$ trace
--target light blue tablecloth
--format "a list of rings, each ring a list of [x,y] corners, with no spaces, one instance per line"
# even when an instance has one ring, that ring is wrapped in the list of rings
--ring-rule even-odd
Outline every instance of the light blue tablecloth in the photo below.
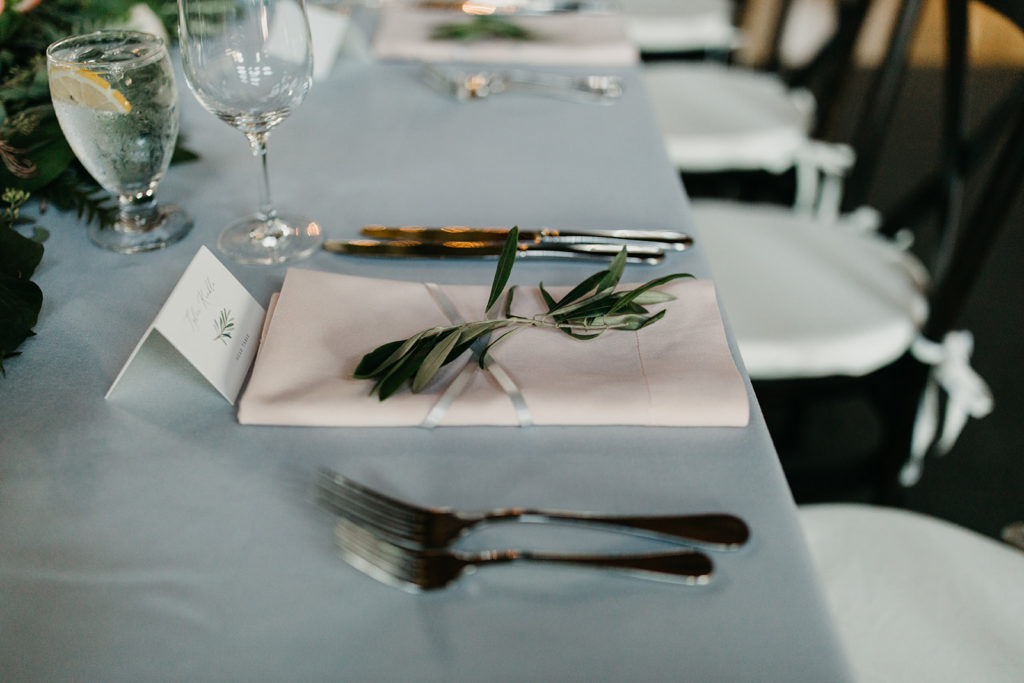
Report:
[[[37,279],[47,297],[36,332],[0,382],[0,669],[5,680],[326,680],[835,681],[849,676],[811,567],[783,475],[756,406],[750,427],[685,429],[579,428],[318,429],[241,427],[228,403],[186,367],[151,368],[105,402],[103,394],[198,247],[214,244],[221,226],[255,207],[257,167],[242,136],[200,109],[181,82],[184,135],[203,160],[170,169],[159,198],[185,205],[197,222],[185,241],[159,253],[123,257],[96,249],[73,217],[50,211],[40,221],[53,231]],[[625,69],[626,97],[613,107],[586,106],[517,93],[461,105],[421,85],[413,65],[343,63],[270,138],[273,193],[283,209],[300,209],[320,220],[330,238],[352,237],[363,223],[673,228],[692,231],[685,195],[666,160],[637,71]],[[332,546],[332,517],[312,502],[313,475],[322,464],[420,503],[475,508],[516,504],[632,514],[731,511],[750,521],[754,539],[740,552],[716,554],[717,575],[709,587],[683,587],[560,567],[507,566],[483,569],[449,590],[415,597],[375,582],[341,562]],[[300,267],[400,279],[487,284],[494,262],[363,260],[323,252]],[[574,529],[493,526],[462,541],[464,548],[527,544],[549,549],[612,550],[650,548],[647,542]],[[593,265],[520,262],[512,278],[519,283],[573,284],[595,269]],[[262,303],[279,287],[286,270],[226,263]],[[709,276],[697,235],[697,246],[656,268],[630,267],[626,278],[637,281],[679,269]]]

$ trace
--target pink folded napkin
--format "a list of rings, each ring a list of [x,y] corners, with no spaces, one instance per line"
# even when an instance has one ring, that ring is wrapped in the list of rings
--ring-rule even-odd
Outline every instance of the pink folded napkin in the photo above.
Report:
[[[579,341],[552,329],[528,329],[509,338],[493,350],[497,362],[520,389],[534,425],[618,425],[743,426],[749,419],[748,395],[728,347],[711,281],[682,279],[662,288],[678,297],[662,320],[638,332],[610,331],[595,340]],[[245,424],[328,426],[420,426],[462,365],[461,360],[417,395],[405,388],[383,402],[370,393],[373,381],[353,379],[352,373],[363,355],[386,342],[406,338],[426,328],[450,323],[427,284],[375,279],[290,268],[276,302],[249,383],[239,403],[238,420]],[[440,425],[519,425],[521,419],[508,395],[490,374],[477,370],[442,418]],[[481,320],[490,287],[441,285],[440,290],[466,321]],[[518,287],[513,312],[522,316],[546,310],[536,288]]]
[[[438,26],[472,20],[470,16],[457,12],[416,9],[396,6],[382,8],[379,24],[374,35],[372,50],[375,58],[444,62],[451,61],[545,65],[615,66],[636,64],[639,60],[637,50],[627,37],[625,21],[619,14],[566,14],[516,17],[508,20],[530,32],[533,40],[481,40],[470,42],[431,39],[431,35]]]

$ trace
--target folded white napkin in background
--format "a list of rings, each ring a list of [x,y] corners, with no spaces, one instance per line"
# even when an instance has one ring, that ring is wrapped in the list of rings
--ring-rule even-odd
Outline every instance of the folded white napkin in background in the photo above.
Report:
[[[744,426],[750,418],[747,393],[728,346],[711,281],[683,279],[663,288],[677,297],[662,320],[638,332],[609,331],[596,340],[580,341],[552,329],[529,329],[513,336],[494,349],[494,357],[520,388],[535,425],[619,425]],[[437,381],[417,395],[405,388],[383,402],[370,392],[374,382],[351,377],[362,356],[380,345],[449,322],[424,283],[392,281],[296,269],[290,269],[280,292],[248,385],[239,404],[238,420],[245,424],[328,426],[420,426],[446,386]],[[477,371],[441,421],[441,425],[516,425],[520,423],[509,397],[487,373]],[[481,319],[490,287],[442,285],[441,289],[467,321]],[[537,289],[519,287],[513,312],[526,315],[545,309]]]
[[[373,55],[379,59],[396,59],[438,62],[456,61],[490,63],[513,63],[539,65],[619,66],[638,63],[638,52],[628,37],[623,17],[616,14],[565,13],[552,15],[516,17],[508,20],[532,33],[533,40],[479,40],[471,42],[432,39],[431,35],[438,26],[472,20],[470,16],[457,12],[415,9],[397,6],[383,7],[372,45]]]

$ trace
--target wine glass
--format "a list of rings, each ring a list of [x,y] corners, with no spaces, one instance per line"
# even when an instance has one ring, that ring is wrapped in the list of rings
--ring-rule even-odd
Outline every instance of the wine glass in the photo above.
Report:
[[[52,102],[63,134],[80,162],[102,187],[118,197],[119,217],[111,227],[90,223],[90,238],[99,246],[125,254],[158,249],[182,238],[192,227],[192,219],[178,207],[157,205],[155,189],[169,166],[178,135],[177,94],[171,64],[163,41],[152,35],[129,31],[101,31],[58,40],[47,48],[47,72]]]
[[[323,240],[320,226],[307,218],[278,213],[271,202],[267,164],[267,138],[271,129],[282,122],[306,97],[312,82],[312,59],[310,30],[303,0],[179,0],[179,39],[184,70],[189,87],[202,105],[209,111],[244,134],[261,166],[260,204],[256,214],[242,219],[224,229],[218,240],[219,249],[235,261],[252,264],[272,264],[304,258],[316,249]]]

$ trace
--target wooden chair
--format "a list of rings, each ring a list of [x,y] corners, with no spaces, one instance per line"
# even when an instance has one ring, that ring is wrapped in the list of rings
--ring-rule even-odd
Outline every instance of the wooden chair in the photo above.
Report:
[[[967,73],[967,0],[949,0],[945,86],[938,168],[921,181],[928,192],[911,188],[908,202],[897,203],[899,223],[861,212],[838,217],[801,213],[785,207],[710,201],[692,203],[700,242],[706,249],[725,307],[797,500],[829,500],[866,487],[877,501],[899,502],[902,484],[915,482],[925,453],[949,448],[967,415],[982,416],[992,407],[984,382],[969,371],[970,337],[954,333],[956,322],[992,242],[1005,221],[1024,178],[1024,105],[1019,87],[986,118],[981,130],[965,131],[963,100]],[[903,0],[888,56],[871,88],[857,141],[857,178],[865,178],[889,127],[906,64],[907,38],[920,13],[920,0]],[[802,447],[809,430],[832,430],[814,416],[823,404],[850,404],[864,397],[864,414],[851,419],[855,431],[872,432],[873,447],[843,463]],[[930,207],[940,215],[939,246],[927,265],[887,236],[906,226],[901,219]],[[967,211],[962,200],[969,172],[980,170],[983,148],[1003,143],[987,177],[974,179],[982,189],[976,206]],[[987,2],[1020,28],[1024,9],[1006,0]],[[945,419],[937,415],[939,382],[953,389]],[[936,140],[916,140],[913,150],[925,150]],[[833,439],[828,449],[840,450],[844,444]]]
[[[764,196],[777,201],[809,207],[816,198],[822,173],[834,181],[847,171],[853,159],[847,146],[825,143],[815,139],[822,122],[833,120],[835,82],[847,68],[861,24],[866,14],[868,0],[841,0],[838,29],[815,57],[801,67],[780,73],[772,70],[781,65],[779,35],[784,27],[791,2],[785,0],[774,23],[772,44],[763,68],[751,68],[723,62],[659,61],[645,65],[645,82],[670,160],[681,173],[690,196],[728,196],[752,200]]]

